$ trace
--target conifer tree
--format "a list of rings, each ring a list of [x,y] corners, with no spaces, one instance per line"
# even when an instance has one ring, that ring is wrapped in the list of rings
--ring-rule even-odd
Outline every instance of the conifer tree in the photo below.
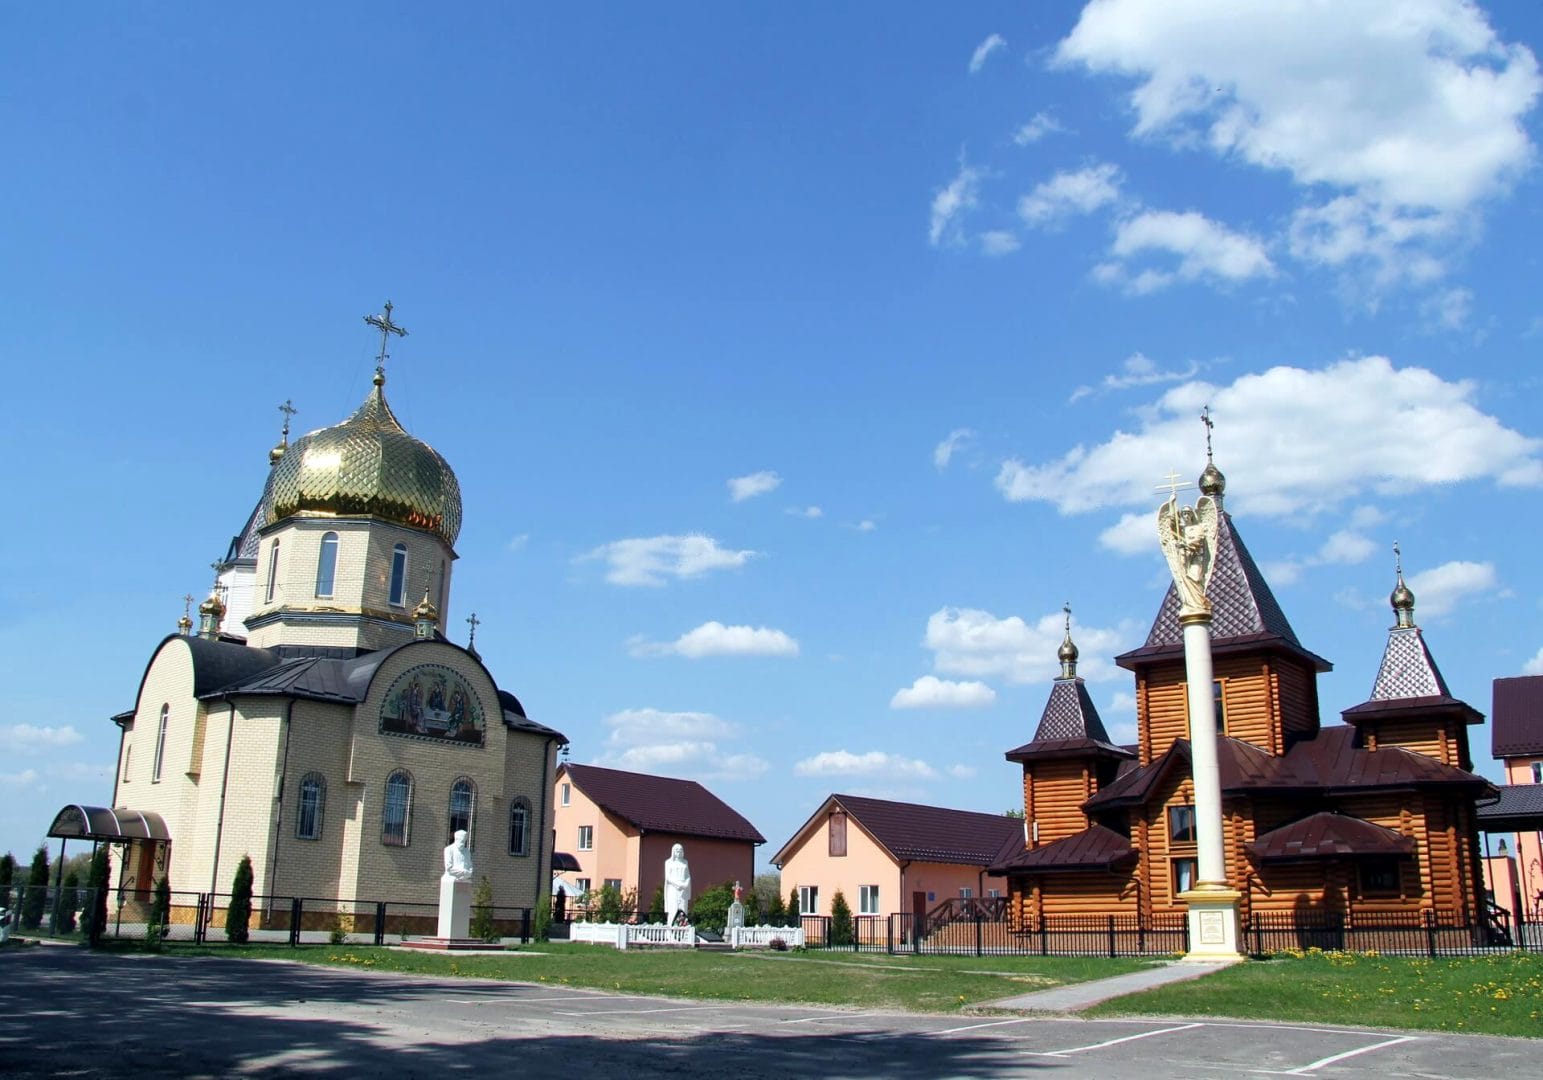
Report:
[[[786,917],[786,908],[780,892],[773,893],[764,916],[766,925],[777,926],[783,925]]]
[[[253,872],[250,857],[244,854],[239,864],[233,881],[230,901],[227,909],[225,931],[228,940],[239,945],[248,942],[253,880]]]
[[[76,928],[76,915],[78,876],[74,870],[65,874],[58,902],[58,916],[56,932],[63,933],[73,933]]]
[[[40,845],[33,857],[28,876],[26,893],[21,905],[20,925],[22,929],[35,930],[40,926],[46,905],[49,868],[49,861],[46,847]]]
[[[484,874],[474,893],[471,919],[469,925],[469,933],[472,938],[486,942],[493,942],[498,936],[494,924],[493,901],[493,892],[489,878]]]
[[[832,894],[831,905],[830,944],[834,947],[850,946],[853,942],[853,924],[851,911],[842,891],[838,889]]]
[[[88,944],[98,944],[107,926],[107,897],[109,874],[107,845],[98,846],[92,857],[87,885],[91,891],[88,897],[86,922],[82,927],[83,934]]]
[[[788,926],[797,927],[801,925],[801,916],[799,892],[794,887],[790,892],[786,909],[786,917]]]
[[[0,859],[0,906],[9,906],[4,902],[9,899],[8,894],[14,883],[16,864],[15,856],[7,851]]]

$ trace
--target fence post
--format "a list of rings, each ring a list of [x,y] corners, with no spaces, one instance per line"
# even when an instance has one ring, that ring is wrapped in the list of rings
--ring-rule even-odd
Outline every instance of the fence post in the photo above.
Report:
[[[1042,912],[1040,915],[1040,932],[1041,956],[1048,955],[1048,919]]]
[[[1111,959],[1117,956],[1116,932],[1116,924],[1115,915],[1108,915],[1108,954]]]
[[[289,933],[289,944],[293,947],[298,946],[300,942],[300,930],[303,908],[302,897],[293,897],[291,905],[291,913]]]
[[[383,901],[377,901],[375,909],[373,944],[377,946],[384,945],[386,914],[387,904]]]
[[[1262,934],[1262,928],[1260,922],[1259,913],[1256,911],[1250,914],[1250,921],[1255,940],[1255,947],[1254,952],[1256,956],[1263,955]]]
[[[1435,958],[1437,954],[1437,944],[1435,922],[1435,913],[1433,909],[1425,909],[1424,917],[1426,928],[1428,954],[1430,958]]]
[[[982,944],[982,920],[980,911],[977,909],[975,913],[974,923],[975,935],[975,955],[979,956],[983,955]]]
[[[532,927],[532,909],[527,907],[522,909],[521,944],[527,944],[531,941]]]
[[[892,956],[895,952],[895,922],[896,916],[893,912],[886,920],[886,953]]]

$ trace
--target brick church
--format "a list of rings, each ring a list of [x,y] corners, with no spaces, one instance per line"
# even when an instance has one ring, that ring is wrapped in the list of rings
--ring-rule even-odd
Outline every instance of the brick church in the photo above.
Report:
[[[1222,512],[1209,597],[1213,608],[1212,641],[1227,884],[1242,894],[1241,913],[1346,914],[1429,911],[1464,925],[1478,918],[1481,892],[1475,802],[1494,795],[1493,785],[1473,773],[1467,730],[1484,717],[1451,694],[1414,618],[1415,598],[1400,574],[1390,600],[1395,620],[1368,700],[1342,712],[1343,723],[1321,722],[1317,676],[1331,665],[1301,643],[1228,515]],[[1171,584],[1143,645],[1115,659],[1134,676],[1139,738],[1133,746],[1113,745],[1076,668],[1078,654],[1069,629],[1058,653],[1061,667],[1032,740],[1005,755],[1023,767],[1025,830],[997,855],[989,873],[1006,875],[1009,885],[1008,919],[1015,927],[1034,926],[1045,916],[1116,915],[1160,919],[1186,910],[1177,896],[1197,880],[1195,819],[1179,597]],[[1198,485],[1221,506],[1226,480],[1210,462]]]

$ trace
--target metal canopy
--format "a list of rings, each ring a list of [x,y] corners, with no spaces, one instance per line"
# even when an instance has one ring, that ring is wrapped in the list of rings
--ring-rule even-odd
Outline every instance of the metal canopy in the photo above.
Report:
[[[47,836],[62,838],[78,838],[100,841],[120,842],[130,840],[170,841],[171,837],[162,817],[157,813],[123,808],[116,809],[72,804],[64,807],[56,814]]]

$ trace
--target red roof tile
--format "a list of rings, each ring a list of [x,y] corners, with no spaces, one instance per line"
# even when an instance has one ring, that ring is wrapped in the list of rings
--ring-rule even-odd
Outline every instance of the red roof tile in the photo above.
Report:
[[[697,782],[578,764],[566,764],[559,769],[559,775],[566,774],[581,791],[604,810],[643,830],[711,838],[744,840],[759,844],[766,840],[750,822]]]

